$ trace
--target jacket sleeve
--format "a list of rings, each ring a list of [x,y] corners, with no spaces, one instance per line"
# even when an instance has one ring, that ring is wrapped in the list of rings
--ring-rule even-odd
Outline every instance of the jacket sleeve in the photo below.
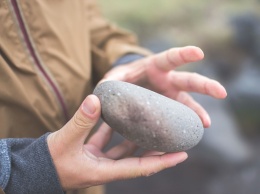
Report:
[[[99,76],[98,79],[101,79],[105,73],[111,66],[117,60],[121,57],[128,54],[137,54],[141,55],[146,56],[151,54],[151,52],[143,48],[139,47],[136,37],[131,33],[119,28],[105,19],[100,12],[97,5],[96,0],[90,0],[89,3],[88,9],[90,26],[90,30],[91,42],[93,70],[95,74]]]
[[[0,140],[0,186],[6,194],[10,193],[13,194],[21,194],[36,193],[43,194],[41,193],[56,194],[62,194],[64,193],[60,184],[58,176],[50,155],[46,140],[48,134],[45,135],[37,139],[31,139],[27,138],[19,139],[4,139]]]

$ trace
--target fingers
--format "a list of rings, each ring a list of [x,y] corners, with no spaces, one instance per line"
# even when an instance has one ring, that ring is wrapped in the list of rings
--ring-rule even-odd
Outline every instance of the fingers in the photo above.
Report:
[[[90,132],[97,122],[100,116],[101,111],[101,107],[99,99],[94,95],[89,95],[83,102],[80,107],[69,122],[58,132],[63,134],[61,134],[63,140],[61,140],[67,143],[74,143],[83,145],[84,142],[86,138],[89,134]]]
[[[189,93],[184,92],[180,92],[176,97],[176,100],[189,107],[194,111],[195,111],[200,118],[202,122],[204,127],[207,128],[211,125],[211,120],[208,114],[205,109],[188,94]]]
[[[169,74],[169,77],[174,87],[179,89],[180,90],[191,92],[195,92],[203,94],[209,95],[216,98],[224,98],[228,95],[225,89],[220,83],[216,81],[196,73],[182,72],[171,71]]]
[[[107,157],[111,159],[118,159],[132,155],[136,150],[137,150],[138,146],[132,142],[128,141],[129,140],[124,140],[122,143],[110,149],[106,154]]]
[[[110,140],[112,136],[113,131],[110,126],[109,126],[105,123],[103,123],[100,127],[94,135],[93,133],[93,136],[89,139],[88,144],[92,144],[93,145],[97,148],[101,150],[105,147]]]
[[[177,67],[183,65],[187,63],[199,61],[199,60],[203,59],[204,55],[203,51],[200,48],[192,46],[186,46],[188,47],[174,48],[173,48],[164,52],[154,55],[153,56],[148,58],[149,62],[148,64],[150,65],[154,65],[158,68],[164,71],[169,71],[176,68]]]
[[[107,162],[102,163],[105,165],[100,164],[101,170],[100,168],[100,173],[103,174],[102,176],[107,178],[106,182],[117,180],[120,180],[134,178],[142,176],[149,176],[158,172],[164,169],[175,166],[179,163],[180,163],[187,159],[187,155],[184,151],[179,153],[171,153],[160,156],[154,156],[138,158],[128,158],[120,160],[114,161],[106,161],[111,163],[109,164],[105,163]]]

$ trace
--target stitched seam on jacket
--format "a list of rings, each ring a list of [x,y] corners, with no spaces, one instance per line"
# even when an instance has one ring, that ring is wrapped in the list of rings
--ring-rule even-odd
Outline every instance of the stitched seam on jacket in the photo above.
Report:
[[[19,39],[20,41],[18,42],[19,48],[20,50],[24,50],[24,51],[26,55],[27,57],[28,55],[28,61],[33,65],[31,66],[35,68],[34,61],[33,63],[33,58],[31,56],[29,51],[23,38],[22,38],[23,36],[21,31],[19,27],[19,25],[16,19],[14,18],[16,18],[15,13],[14,11],[10,0],[7,0],[7,5],[10,11],[10,14],[12,18],[12,20],[17,30],[17,35],[18,33]]]
[[[29,39],[31,45],[33,49],[35,55],[40,65],[53,84],[53,87],[52,85],[47,79],[43,72],[42,73],[38,66],[37,70],[43,78],[47,83],[54,95],[62,112],[63,112],[65,121],[66,123],[69,119],[68,112],[64,96],[56,80],[53,76],[52,74],[43,62],[37,49],[34,43],[33,37],[31,36],[30,31],[26,22],[23,12],[21,8],[21,2],[16,0],[15,0],[17,3],[20,15],[21,15],[22,21]]]
[[[20,36],[25,48],[28,52],[28,54],[32,61],[36,70],[50,89],[54,95],[58,103],[57,103],[59,107],[63,114],[64,120],[66,123],[69,119],[65,100],[61,91],[56,81],[43,63],[39,56],[39,54],[36,49],[33,41],[28,30],[28,26],[27,26],[22,12],[20,6],[20,2],[16,0],[11,1],[17,4],[17,8],[21,18],[22,24],[24,27],[26,32],[25,32],[29,40],[30,46],[31,46],[35,56],[35,58],[32,54],[30,49],[27,44],[27,42],[25,39],[25,35],[22,30],[16,14],[16,11],[14,9],[14,5],[11,3],[10,5],[12,12],[14,18],[17,25]],[[35,60],[35,59],[39,61],[40,66],[40,68]],[[43,72],[39,69],[42,68]],[[47,77],[44,75],[46,73]]]

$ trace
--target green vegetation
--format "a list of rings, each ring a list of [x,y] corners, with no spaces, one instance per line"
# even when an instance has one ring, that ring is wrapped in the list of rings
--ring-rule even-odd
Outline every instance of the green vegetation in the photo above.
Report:
[[[150,36],[154,36],[154,34],[165,34],[166,31],[169,36],[178,37],[177,42],[179,44],[204,44],[205,40],[205,37],[216,40],[217,42],[224,37],[227,37],[229,32],[227,25],[229,18],[242,12],[254,12],[258,14],[260,6],[259,0],[195,0],[191,1],[179,0],[134,0],[128,1],[106,0],[99,0],[105,15],[109,17],[111,20],[128,29],[136,32],[141,39]]]

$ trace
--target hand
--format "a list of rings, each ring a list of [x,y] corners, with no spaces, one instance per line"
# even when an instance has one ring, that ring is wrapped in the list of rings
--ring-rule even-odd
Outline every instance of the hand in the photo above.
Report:
[[[202,106],[193,99],[187,92],[195,92],[208,95],[217,98],[225,98],[227,94],[225,88],[221,84],[216,81],[195,73],[174,71],[175,68],[191,62],[195,62],[203,59],[204,55],[202,50],[198,47],[188,46],[189,47],[175,48],[166,51],[131,63],[114,68],[105,75],[104,80],[120,80],[140,85],[180,102],[188,106],[196,112],[202,120],[204,127],[209,127],[211,123],[209,115]]]
[[[110,139],[113,130],[104,123],[97,132],[89,138],[89,139],[85,144],[85,141],[89,136],[92,129],[100,117],[101,107],[99,99],[94,94],[87,97],[73,117],[63,128],[49,135],[47,139],[48,146],[62,186],[64,190],[83,188],[106,183],[114,180],[134,178],[141,176],[148,176],[167,168],[174,166],[187,158],[187,154],[183,152],[166,154],[154,152],[147,152],[141,157],[128,157],[135,151],[136,147],[133,143],[126,140],[122,143],[112,148],[107,152],[103,152],[102,150]]]

